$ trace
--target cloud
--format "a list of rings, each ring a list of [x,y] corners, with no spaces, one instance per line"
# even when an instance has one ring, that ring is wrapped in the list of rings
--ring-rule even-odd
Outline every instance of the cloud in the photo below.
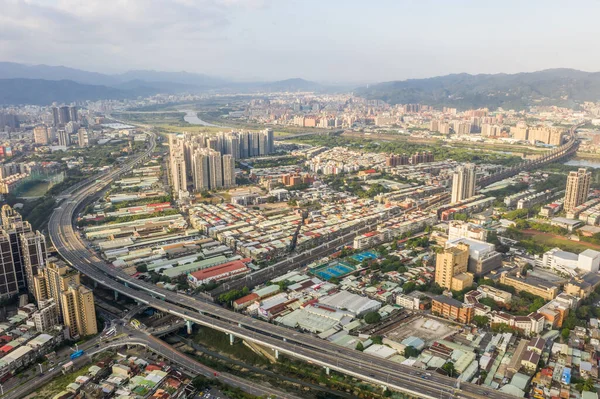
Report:
[[[0,0],[0,57],[10,60],[25,62],[42,62],[52,64],[88,65],[105,62],[107,57],[119,56],[123,65],[141,65],[145,61],[151,62],[152,57],[172,56],[174,49],[194,51],[225,40],[224,31],[230,24],[231,13],[265,7],[267,0],[54,0]]]

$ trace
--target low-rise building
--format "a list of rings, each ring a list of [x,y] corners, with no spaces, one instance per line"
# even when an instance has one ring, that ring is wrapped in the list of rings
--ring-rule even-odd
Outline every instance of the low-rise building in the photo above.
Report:
[[[441,295],[433,298],[432,303],[432,313],[439,316],[462,323],[467,324],[471,322],[474,315],[474,311],[472,306],[454,299]]]

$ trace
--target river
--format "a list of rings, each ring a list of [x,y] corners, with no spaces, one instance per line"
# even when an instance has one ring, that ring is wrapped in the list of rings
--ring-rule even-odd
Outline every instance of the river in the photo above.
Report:
[[[590,168],[597,169],[595,168],[600,168],[600,159],[594,159],[578,158],[574,158],[565,163],[565,165]]]
[[[185,112],[184,120],[188,123],[194,125],[198,125],[210,127],[223,127],[221,126],[217,125],[206,122],[197,117],[197,112],[192,110],[178,110],[178,112]]]

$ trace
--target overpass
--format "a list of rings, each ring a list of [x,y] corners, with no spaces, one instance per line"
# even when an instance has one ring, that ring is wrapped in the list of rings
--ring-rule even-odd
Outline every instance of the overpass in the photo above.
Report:
[[[154,135],[150,135],[150,147],[133,160],[116,169],[99,176],[96,180],[90,179],[88,184],[81,184],[76,189],[68,190],[67,197],[54,211],[49,221],[49,235],[52,243],[63,259],[73,267],[97,283],[146,305],[177,316],[185,320],[189,329],[194,322],[228,334],[233,342],[234,337],[274,349],[276,356],[283,355],[302,360],[325,368],[327,372],[333,370],[374,384],[420,398],[452,398],[471,399],[488,397],[501,399],[513,397],[492,389],[468,383],[461,383],[460,390],[456,389],[456,379],[440,375],[426,373],[420,370],[339,346],[307,334],[269,323],[227,310],[220,306],[198,298],[175,293],[136,279],[111,266],[98,257],[83,241],[73,227],[73,220],[78,211],[91,199],[107,187],[113,180],[150,156],[156,144]],[[297,255],[291,258],[291,265],[302,259]]]

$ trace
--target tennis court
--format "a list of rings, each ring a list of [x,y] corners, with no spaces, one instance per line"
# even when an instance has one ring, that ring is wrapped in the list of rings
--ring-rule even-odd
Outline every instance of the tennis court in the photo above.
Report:
[[[360,262],[367,259],[377,259],[378,257],[377,255],[372,252],[368,251],[366,251],[361,253],[353,255],[350,257]]]
[[[333,262],[328,264],[320,266],[311,270],[312,274],[324,280],[328,281],[332,278],[337,278],[342,277],[356,270],[354,266],[344,262]]]

